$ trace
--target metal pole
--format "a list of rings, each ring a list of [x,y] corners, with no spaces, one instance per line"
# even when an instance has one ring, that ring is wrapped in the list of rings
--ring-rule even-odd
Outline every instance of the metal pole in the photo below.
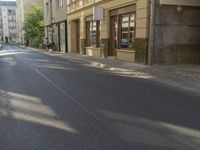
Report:
[[[155,2],[156,4],[155,0],[150,0],[150,12],[149,10],[150,14],[150,20],[149,35],[149,47],[148,52],[149,56],[148,63],[150,65],[152,65],[154,61],[153,59],[154,59],[153,55],[154,51],[154,47],[155,31]]]

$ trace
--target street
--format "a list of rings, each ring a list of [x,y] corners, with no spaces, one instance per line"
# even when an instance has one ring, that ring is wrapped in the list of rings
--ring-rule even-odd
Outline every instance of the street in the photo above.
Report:
[[[84,65],[84,63],[78,63],[62,58],[46,54],[42,52],[24,49],[10,45],[5,45],[0,52],[0,150],[199,150],[200,146],[200,97],[188,92],[148,79],[142,79],[131,77],[127,77]]]

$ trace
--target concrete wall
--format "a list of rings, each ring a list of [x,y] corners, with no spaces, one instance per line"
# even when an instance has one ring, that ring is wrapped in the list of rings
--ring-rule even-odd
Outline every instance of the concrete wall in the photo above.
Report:
[[[156,16],[155,25],[154,58],[154,63],[170,63],[168,64],[175,63],[200,63],[200,7],[193,7],[183,6],[183,11],[181,12],[177,12],[177,6],[171,5],[160,5],[159,0],[157,0],[156,7]]]

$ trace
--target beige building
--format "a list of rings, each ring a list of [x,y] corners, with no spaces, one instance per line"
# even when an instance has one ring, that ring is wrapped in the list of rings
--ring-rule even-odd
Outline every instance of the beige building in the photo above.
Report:
[[[24,35],[23,26],[25,18],[25,15],[28,10],[30,10],[31,6],[36,4],[37,5],[42,5],[42,1],[44,0],[16,0],[17,6],[17,43],[22,44],[24,44]]]
[[[52,41],[55,45],[54,50],[60,51],[63,52],[67,52],[67,23],[66,8],[67,0],[43,0],[44,16],[45,38],[46,37],[47,37],[49,41],[49,43],[52,43]]]
[[[68,39],[69,51],[84,54],[91,56],[100,57],[108,57],[106,56],[116,57],[119,59],[129,61],[136,61],[137,50],[141,48],[146,54],[146,47],[148,36],[149,31],[148,26],[149,19],[148,14],[149,7],[148,0],[85,0],[78,0],[74,1],[70,1],[68,5]],[[142,47],[138,46],[140,45],[145,45]]]
[[[172,63],[200,63],[200,0],[180,0],[101,0],[43,0],[44,14],[45,35],[48,37],[50,43],[55,43],[57,50],[64,52],[76,53],[103,58],[110,57],[115,57],[121,60],[136,62],[147,64]]]
[[[69,0],[67,6],[68,32],[68,51],[74,53],[86,54],[86,55],[98,57],[115,57],[122,60],[148,64],[163,63],[200,63],[200,4],[199,0],[180,0],[105,0]]]

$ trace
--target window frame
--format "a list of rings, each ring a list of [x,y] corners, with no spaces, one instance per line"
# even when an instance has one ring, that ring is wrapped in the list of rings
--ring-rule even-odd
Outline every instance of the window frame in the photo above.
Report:
[[[133,50],[133,46],[134,40],[135,42],[136,24],[136,17],[135,19],[136,15],[136,12],[130,12],[132,13],[127,13],[119,15],[119,19],[118,24],[119,28],[118,33],[119,34],[118,39],[119,44],[118,42],[118,48],[121,49]],[[126,16],[124,15],[128,15],[128,31],[127,29],[128,35],[128,40],[127,38],[128,42],[127,40],[128,44],[128,47],[126,48],[122,47],[122,16]],[[132,37],[133,35],[133,42],[131,43],[130,44],[131,38],[131,33],[132,35],[131,30],[131,21],[132,23],[131,18],[131,14],[135,15],[134,16],[134,28]]]
[[[90,17],[86,17],[86,46],[88,47],[99,48],[100,46],[100,21],[96,21],[92,19],[92,16],[88,16]],[[95,27],[95,32],[96,38],[94,43],[94,39],[93,41],[94,34],[94,30],[93,30]],[[93,24],[97,23],[96,24],[96,25]]]
[[[134,50],[134,45],[136,34],[136,5],[131,5],[129,6],[123,7],[111,10],[110,11],[110,18],[115,17],[117,18],[117,24],[118,28],[117,35],[117,45],[116,49],[129,50]],[[125,15],[129,15],[128,24],[128,47],[126,48],[122,47],[122,16]],[[133,13],[133,23],[134,21],[133,26],[134,24],[133,28],[133,31],[131,31],[131,24],[132,22],[131,17]],[[113,33],[111,32],[112,30],[110,29],[110,37],[111,37]],[[109,23],[112,24],[113,24],[113,22]],[[110,48],[112,47],[110,44]],[[110,27],[112,27],[111,25]],[[132,35],[132,39],[131,37]]]
[[[65,4],[65,0],[59,0],[57,1],[58,3],[58,8],[60,8],[64,6]]]

